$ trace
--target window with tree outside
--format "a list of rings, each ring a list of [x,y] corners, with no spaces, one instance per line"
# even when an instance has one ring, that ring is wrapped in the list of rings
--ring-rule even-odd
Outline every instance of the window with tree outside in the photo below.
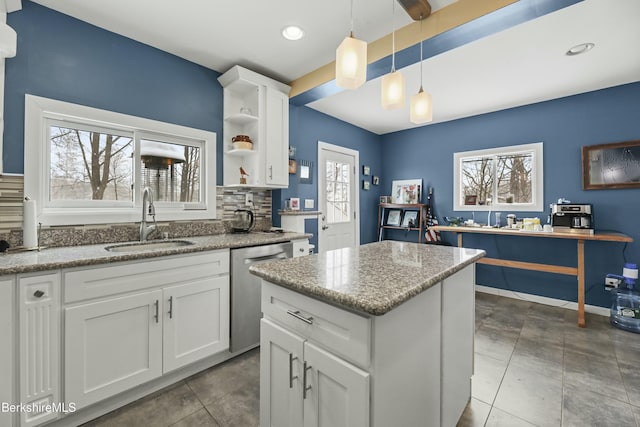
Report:
[[[39,218],[45,225],[83,224],[139,221],[142,189],[151,188],[158,215],[162,220],[215,218],[215,184],[206,182],[215,180],[215,137],[214,133],[93,108],[27,95],[25,125],[25,195],[37,201]]]
[[[454,210],[481,211],[493,210],[516,211],[543,211],[543,143],[538,143],[458,153],[454,153]]]

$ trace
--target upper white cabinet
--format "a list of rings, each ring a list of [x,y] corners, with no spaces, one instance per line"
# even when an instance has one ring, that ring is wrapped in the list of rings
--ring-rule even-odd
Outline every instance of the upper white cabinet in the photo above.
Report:
[[[288,94],[291,87],[239,66],[235,66],[218,78],[224,89],[223,160],[224,174],[224,186],[275,188],[288,188],[289,105]],[[251,139],[252,148],[234,147],[233,138],[239,135],[246,135]],[[247,175],[241,176],[241,168]],[[241,183],[243,176],[247,180]]]

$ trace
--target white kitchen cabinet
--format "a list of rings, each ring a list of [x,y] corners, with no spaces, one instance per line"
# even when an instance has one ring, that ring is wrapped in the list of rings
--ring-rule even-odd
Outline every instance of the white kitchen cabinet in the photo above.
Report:
[[[224,186],[275,188],[288,188],[289,103],[288,94],[291,87],[239,66],[235,66],[218,78],[223,88],[224,99],[223,104],[224,115],[223,128],[223,160]],[[251,149],[234,148],[232,138],[238,135],[248,135],[253,144]],[[245,184],[240,183],[240,167],[247,173]]]
[[[369,427],[369,374],[287,330],[263,318],[261,326],[261,401],[260,415],[262,426],[345,427]]]
[[[163,331],[163,374],[229,348],[229,275],[219,277],[202,279],[189,283],[163,289],[165,308]]]
[[[18,335],[19,347],[19,403],[33,405],[34,410],[29,412],[25,411],[20,413],[20,426],[33,426],[56,418],[61,414],[55,411],[47,412],[45,406],[60,403],[59,376],[60,348],[60,276],[57,272],[41,275],[17,275],[17,287],[19,294],[19,331]]]
[[[81,408],[127,390],[206,357],[229,349],[229,250],[220,250],[201,253],[184,255],[65,271],[65,300],[70,301],[65,308],[65,399]]]
[[[79,305],[65,309],[65,399],[69,402],[75,402],[79,409],[162,375],[162,290],[156,290]]]
[[[289,174],[288,170],[289,120],[289,101],[288,94],[277,90],[269,86],[265,86],[267,120],[265,121],[266,131],[267,150],[265,152],[265,164],[267,173],[265,179],[267,186],[279,188],[284,187],[288,187],[288,180]]]
[[[2,337],[3,344],[0,348],[0,403],[14,403],[14,380],[13,376],[14,370],[13,366],[14,360],[13,356],[14,346],[14,323],[13,319],[14,313],[13,309],[14,305],[14,282],[13,278],[2,278],[0,281],[0,337]],[[13,413],[0,411],[0,426],[12,427],[13,423]]]
[[[263,318],[261,322],[260,341],[261,346],[260,361],[260,426],[265,427],[302,427],[303,414],[302,381],[303,338]]]
[[[304,403],[303,414],[303,427],[369,427],[369,374],[313,344],[309,342],[304,342],[303,385],[306,389],[306,394],[303,390]]]
[[[370,316],[346,310],[263,280],[262,291],[261,380],[261,426],[394,426],[435,426],[452,427],[456,425],[471,395],[470,380],[473,365],[474,265],[469,265],[381,316]],[[300,394],[303,394],[302,423],[299,417]],[[326,280],[340,280],[342,276],[331,276]]]

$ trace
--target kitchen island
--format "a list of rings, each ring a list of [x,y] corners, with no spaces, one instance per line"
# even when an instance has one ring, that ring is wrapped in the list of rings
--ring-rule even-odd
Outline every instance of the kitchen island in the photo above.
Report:
[[[474,303],[475,262],[486,254],[482,250],[426,245],[404,242],[384,241],[353,248],[347,248],[310,256],[253,265],[249,271],[262,278],[261,387],[260,417],[262,426],[347,426],[351,427],[414,426],[455,426],[470,397],[473,365]]]

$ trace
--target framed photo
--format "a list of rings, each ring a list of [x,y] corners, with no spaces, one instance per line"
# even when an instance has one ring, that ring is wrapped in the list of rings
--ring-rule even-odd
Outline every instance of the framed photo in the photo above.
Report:
[[[400,226],[401,212],[401,210],[397,209],[393,209],[388,211],[388,213],[386,225],[396,226]]]
[[[362,185],[363,183],[363,190],[368,191],[370,188],[370,184],[368,180],[363,180]]]
[[[373,185],[379,185],[379,178],[378,176],[374,176],[373,175],[372,180]]]
[[[300,179],[300,183],[307,184],[312,184],[313,182],[312,173],[313,175],[313,161],[301,160],[299,161]]]
[[[402,222],[402,227],[413,228],[417,227],[418,225],[417,223],[418,211],[405,211],[404,214]]]
[[[362,174],[365,176],[369,176],[370,174],[370,167],[365,165],[362,166],[363,170]]]
[[[465,205],[476,205],[477,203],[477,195],[465,195],[464,202]]]
[[[290,209],[293,210],[300,210],[300,199],[298,198],[291,198],[290,201]]]
[[[421,195],[422,179],[415,179],[413,180],[396,180],[392,181],[392,203],[403,204],[416,204],[421,202]]]
[[[380,200],[379,203],[384,204],[388,203],[388,196],[380,196],[379,199]]]
[[[289,158],[288,165],[288,173],[291,174],[296,174],[297,170],[297,165],[296,160],[290,159]]]
[[[582,162],[583,190],[607,189],[640,188],[640,140],[623,142],[588,146],[582,146]]]

